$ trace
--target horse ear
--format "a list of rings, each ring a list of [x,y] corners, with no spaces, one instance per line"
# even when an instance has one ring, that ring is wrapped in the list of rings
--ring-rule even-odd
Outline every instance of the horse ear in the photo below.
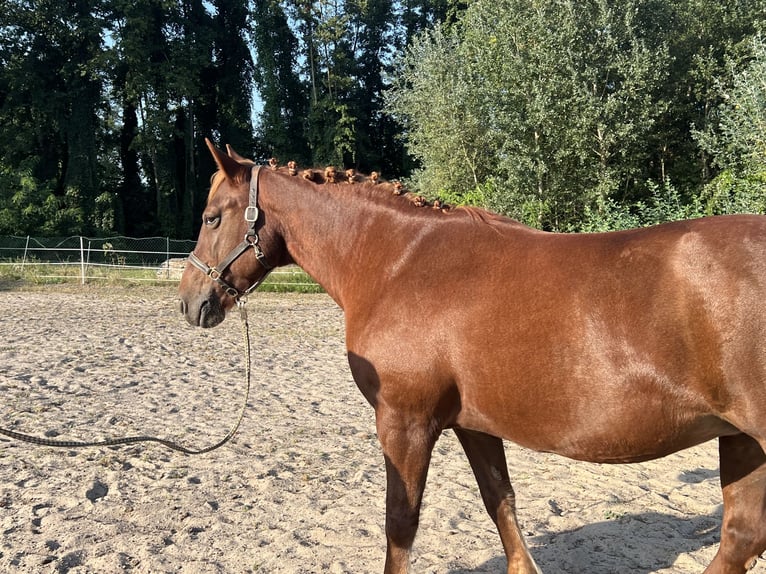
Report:
[[[235,159],[225,154],[220,150],[207,138],[205,138],[206,143],[218,167],[226,176],[229,180],[236,181],[240,179],[244,167]]]
[[[240,163],[244,162],[249,163],[252,161],[237,153],[229,144],[226,144],[226,149],[229,157]]]

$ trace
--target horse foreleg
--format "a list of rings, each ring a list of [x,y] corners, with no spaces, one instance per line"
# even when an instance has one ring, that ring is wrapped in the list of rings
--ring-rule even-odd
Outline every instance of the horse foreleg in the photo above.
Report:
[[[501,439],[482,433],[460,429],[454,430],[461,443],[470,463],[479,486],[481,495],[488,513],[497,526],[508,562],[508,574],[539,574],[540,571],[531,556],[522,535],[516,518],[515,497],[509,477],[503,444]]]
[[[705,571],[705,574],[743,574],[754,565],[759,555],[766,550],[766,455],[757,441],[745,434],[719,438],[720,469],[724,506],[720,545],[714,560]]]
[[[409,568],[409,556],[418,526],[422,498],[432,451],[438,434],[427,421],[402,420],[394,416],[385,416],[378,412],[377,423],[379,439],[385,456],[387,483],[386,502],[386,522],[387,550],[384,574],[405,574]]]

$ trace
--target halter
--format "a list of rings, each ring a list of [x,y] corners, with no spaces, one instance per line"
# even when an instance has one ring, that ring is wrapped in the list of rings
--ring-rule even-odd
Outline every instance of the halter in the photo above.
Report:
[[[261,166],[254,166],[252,169],[249,190],[249,204],[244,213],[244,218],[248,225],[243,241],[239,244],[216,266],[209,266],[205,263],[192,251],[188,258],[189,262],[221,287],[230,296],[239,302],[241,298],[245,297],[259,286],[265,279],[274,267],[268,263],[259,244],[259,238],[256,227],[259,218],[258,199],[258,184]],[[265,273],[245,291],[240,291],[221,277],[234,261],[252,247],[257,261],[265,268]]]

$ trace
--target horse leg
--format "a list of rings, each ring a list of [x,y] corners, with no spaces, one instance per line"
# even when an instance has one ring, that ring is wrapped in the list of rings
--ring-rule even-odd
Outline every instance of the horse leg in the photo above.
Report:
[[[757,441],[744,433],[733,436],[719,438],[720,474],[723,496],[724,507],[720,546],[714,560],[705,571],[705,574],[743,574],[754,565],[759,555],[766,550],[766,455]]]
[[[439,434],[438,430],[432,428],[428,421],[407,421],[394,416],[382,416],[378,412],[377,425],[379,438],[385,458],[387,482],[386,501],[386,522],[387,550],[384,574],[407,574],[409,567],[409,556],[418,526],[422,498],[432,451]]]
[[[454,430],[461,443],[470,463],[479,486],[480,492],[487,511],[497,527],[508,562],[508,574],[540,574],[539,570],[531,556],[522,535],[516,518],[515,497],[509,477],[503,444],[501,439],[483,433],[461,429]]]

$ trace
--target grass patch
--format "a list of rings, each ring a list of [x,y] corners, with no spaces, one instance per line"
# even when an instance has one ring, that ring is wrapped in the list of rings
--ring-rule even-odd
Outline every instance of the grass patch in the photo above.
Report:
[[[26,263],[8,261],[0,263],[0,285],[51,285],[67,283],[82,283],[82,267],[78,264]],[[138,284],[159,286],[178,284],[181,273],[169,273],[161,269],[124,266],[90,265],[85,268],[85,283],[113,285]],[[289,266],[274,271],[259,288],[260,291],[271,292],[312,293],[322,293],[323,289],[307,274],[299,266]]]
[[[273,292],[316,293],[321,293],[325,291],[306,273],[300,267],[291,265],[284,268],[273,271],[259,288],[260,291]]]

